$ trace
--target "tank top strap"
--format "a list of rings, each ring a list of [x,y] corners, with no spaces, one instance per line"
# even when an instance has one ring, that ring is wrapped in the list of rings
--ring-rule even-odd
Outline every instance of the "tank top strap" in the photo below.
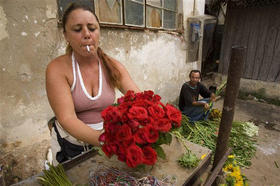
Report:
[[[71,57],[72,61],[72,65],[73,77],[73,83],[71,87],[71,93],[74,89],[76,84],[77,78],[77,74],[76,70],[77,68],[74,56],[74,55],[73,51]]]

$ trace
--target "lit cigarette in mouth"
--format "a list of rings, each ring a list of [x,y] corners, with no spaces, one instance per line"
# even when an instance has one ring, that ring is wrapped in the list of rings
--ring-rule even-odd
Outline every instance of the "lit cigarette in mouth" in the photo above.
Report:
[[[89,45],[86,45],[86,48],[88,52],[90,52],[90,48]]]

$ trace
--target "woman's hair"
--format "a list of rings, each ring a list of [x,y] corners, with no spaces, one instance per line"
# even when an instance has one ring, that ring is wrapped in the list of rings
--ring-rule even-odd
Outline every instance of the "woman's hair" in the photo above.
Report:
[[[102,49],[99,47],[98,46],[97,53],[98,57],[100,58],[104,65],[108,75],[109,79],[109,83],[112,88],[116,88],[114,87],[120,88],[120,82],[121,74],[119,70],[116,66],[116,65],[108,55],[104,53]],[[80,9],[91,12],[95,17],[99,25],[99,20],[95,13],[94,13],[92,9],[87,6],[80,3],[74,2],[73,4],[72,2],[64,12],[62,19],[62,23],[63,31],[66,32],[66,30],[65,26],[69,16],[71,12],[75,10]],[[73,50],[70,44],[68,42],[66,49],[66,53],[71,54]]]
[[[77,2],[70,3],[66,9],[65,10],[62,17],[62,24],[64,33],[66,31],[65,28],[66,23],[71,12],[75,10],[80,9],[91,12],[95,17],[98,23],[99,23],[99,19],[98,18],[94,12],[93,9],[92,9],[86,5],[85,5],[81,3],[80,4],[78,0]]]
[[[99,57],[103,63],[107,72],[108,72],[109,82],[109,83],[111,87],[115,87],[120,88],[120,82],[121,74],[119,70],[116,66],[116,65],[109,56],[105,53],[104,54],[103,50],[99,47],[98,46],[97,53]]]

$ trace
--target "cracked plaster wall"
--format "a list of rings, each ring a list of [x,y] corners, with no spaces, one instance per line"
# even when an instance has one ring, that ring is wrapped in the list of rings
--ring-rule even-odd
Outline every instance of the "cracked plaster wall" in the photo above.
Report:
[[[64,53],[65,45],[64,39],[60,31],[57,27],[57,5],[55,0],[25,0],[27,1],[16,0],[0,1],[0,72],[0,148],[5,147],[6,150],[11,150],[13,147],[12,143],[16,143],[23,147],[33,142],[49,139],[49,134],[47,126],[47,122],[53,115],[47,100],[45,89],[45,68],[49,61],[59,55]],[[197,62],[186,62],[186,43],[181,35],[158,31],[160,32],[139,31],[103,28],[101,31],[101,46],[108,54],[122,62],[127,68],[134,80],[142,90],[151,89],[162,96],[163,102],[169,102],[174,103],[178,96],[182,83],[188,79],[188,74],[190,70],[200,66]],[[184,11],[189,8],[184,6]]]

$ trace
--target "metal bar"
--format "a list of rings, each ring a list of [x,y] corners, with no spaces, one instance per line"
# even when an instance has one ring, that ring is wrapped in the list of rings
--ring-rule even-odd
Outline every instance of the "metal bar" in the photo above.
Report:
[[[219,129],[218,137],[217,141],[215,154],[214,158],[213,169],[215,169],[215,168],[226,152],[228,147],[227,147],[232,126],[233,117],[234,115],[235,101],[238,95],[240,83],[240,81],[243,69],[244,59],[246,48],[244,47],[237,46],[233,46],[232,49],[231,54],[231,58],[229,66],[227,83],[226,92],[224,100],[224,104],[223,108],[221,121]]]
[[[62,165],[65,171],[66,171],[81,163],[82,162],[83,162],[92,157],[98,154],[98,152],[99,151],[91,149],[93,150],[90,150],[82,154],[75,157],[75,158],[62,163]]]
[[[225,162],[228,158],[227,158],[230,153],[231,153],[232,149],[230,147],[226,152],[222,158],[219,162],[217,166],[214,169],[211,174],[207,179],[204,185],[205,186],[211,186],[212,184],[215,180],[222,168]]]

